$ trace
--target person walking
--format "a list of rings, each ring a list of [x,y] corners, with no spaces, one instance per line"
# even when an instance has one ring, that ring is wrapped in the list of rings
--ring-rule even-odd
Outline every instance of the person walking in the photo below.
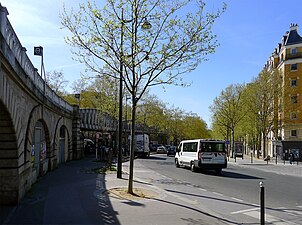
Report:
[[[289,157],[289,161],[291,165],[293,163],[294,155],[292,151],[290,150]]]

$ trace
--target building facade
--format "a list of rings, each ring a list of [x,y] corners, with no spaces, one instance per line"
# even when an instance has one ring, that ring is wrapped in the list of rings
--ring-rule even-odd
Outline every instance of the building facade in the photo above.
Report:
[[[277,69],[282,79],[281,86],[281,93],[278,93],[274,103],[275,107],[275,111],[274,115],[275,119],[274,130],[269,136],[268,149],[268,155],[274,156],[277,154],[283,158],[287,158],[289,151],[294,151],[297,157],[301,158],[302,152],[302,38],[298,32],[298,24],[290,24],[290,30],[285,33],[282,38],[281,43],[278,44],[273,53],[267,62],[266,67],[273,69]]]

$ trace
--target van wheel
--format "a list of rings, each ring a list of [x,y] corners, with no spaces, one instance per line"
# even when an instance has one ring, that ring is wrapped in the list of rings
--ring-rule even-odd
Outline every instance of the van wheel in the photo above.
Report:
[[[175,159],[175,164],[178,169],[180,166],[179,161],[178,163],[178,159]]]
[[[190,167],[190,168],[192,172],[196,172],[196,168],[194,162],[191,162]]]

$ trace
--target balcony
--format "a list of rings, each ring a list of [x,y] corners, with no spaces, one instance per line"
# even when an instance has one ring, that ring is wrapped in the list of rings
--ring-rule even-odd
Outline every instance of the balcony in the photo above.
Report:
[[[294,54],[287,54],[285,58],[285,60],[289,60],[293,59],[302,58],[302,52]]]

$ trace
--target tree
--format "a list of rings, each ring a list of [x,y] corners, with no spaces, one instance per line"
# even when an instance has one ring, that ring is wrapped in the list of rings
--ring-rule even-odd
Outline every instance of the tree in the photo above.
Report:
[[[54,71],[46,73],[46,79],[47,83],[52,90],[58,95],[62,97],[63,96],[66,94],[65,87],[68,83],[68,82],[69,81],[65,80],[64,75],[62,71],[58,71],[54,70]]]
[[[186,115],[183,122],[185,126],[184,133],[184,135],[186,139],[209,138],[210,136],[210,134],[207,128],[206,122],[202,120],[198,115],[191,113],[190,113]]]
[[[244,118],[246,110],[243,106],[244,105],[242,100],[243,92],[245,86],[240,84],[232,85],[228,86],[225,90],[221,92],[220,96],[215,98],[213,103],[210,107],[213,116],[212,117],[215,124],[226,129],[227,137],[229,137],[229,132],[231,132],[231,140],[232,140],[231,144],[232,156],[234,152],[234,145],[235,129],[241,120]]]
[[[269,70],[265,67],[259,74],[257,78],[255,79],[253,92],[250,93],[249,97],[251,101],[250,104],[250,109],[254,112],[257,122],[261,136],[262,143],[261,144],[261,148],[263,153],[263,157],[266,157],[266,142],[267,136],[273,129],[275,125],[275,120],[277,116],[275,114],[278,109],[278,103],[277,101],[279,97],[281,88],[281,76],[277,70]]]
[[[212,33],[213,24],[225,10],[225,6],[213,13],[204,13],[205,2],[198,0],[194,1],[188,0],[135,0],[131,1],[121,0],[107,0],[105,6],[101,8],[90,2],[81,5],[79,11],[69,13],[64,9],[62,16],[62,25],[70,31],[72,36],[67,38],[67,42],[77,49],[76,55],[79,61],[85,63],[88,68],[100,76],[110,76],[122,80],[131,97],[132,103],[132,130],[128,192],[133,194],[134,145],[136,112],[137,104],[147,89],[154,85],[171,84],[185,86],[180,75],[185,74],[195,69],[202,61],[206,60],[206,55],[214,53],[218,44],[216,38]],[[150,28],[151,24],[147,20],[152,21],[152,29],[147,30],[143,28]]]

